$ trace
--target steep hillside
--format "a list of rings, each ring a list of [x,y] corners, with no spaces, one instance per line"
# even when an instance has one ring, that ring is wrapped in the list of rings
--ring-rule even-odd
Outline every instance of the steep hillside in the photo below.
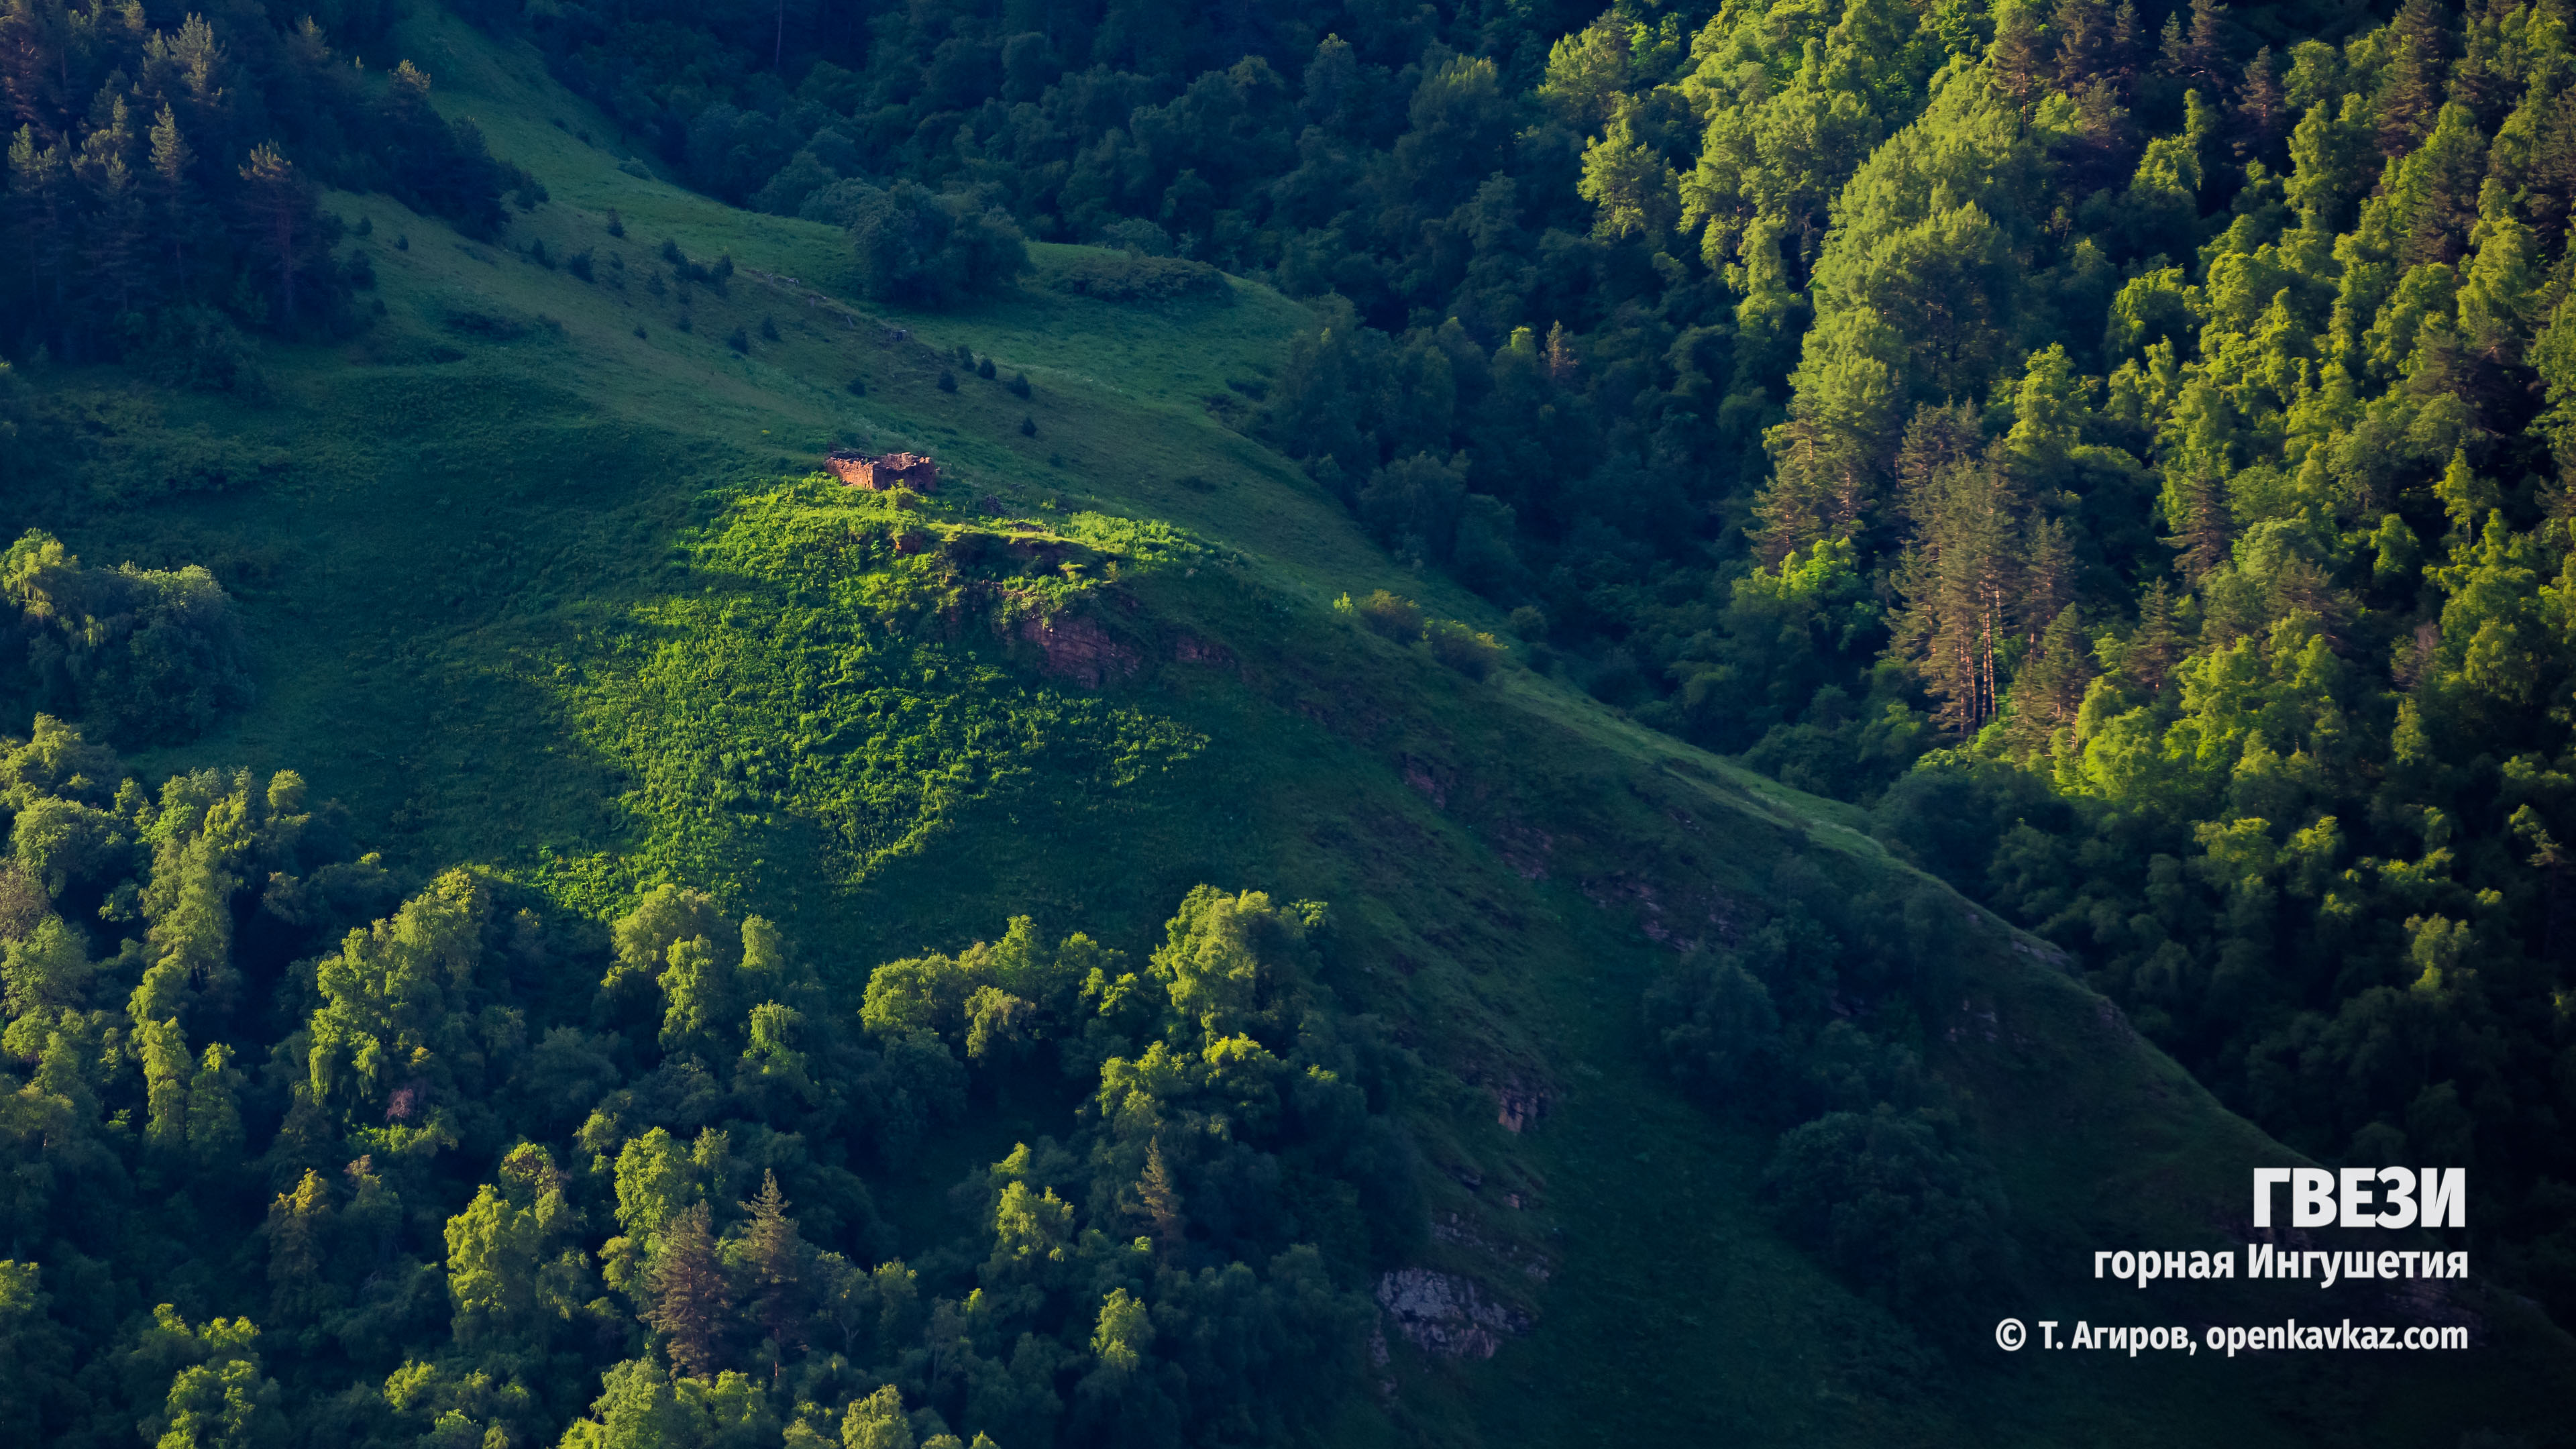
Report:
[[[1328,1443],[2434,1443],[2480,1428],[2560,1443],[2576,1348],[2531,1306],[2471,1283],[2412,1305],[2274,1285],[2184,1296],[2092,1280],[2094,1250],[2238,1244],[2247,1167],[2293,1159],[2222,1108],[2038,944],[1879,851],[1857,809],[1811,798],[1630,722],[1516,657],[1441,656],[1347,603],[1386,589],[1473,634],[1509,632],[1489,604],[1394,562],[1296,468],[1226,424],[1282,367],[1305,310],[1239,280],[1218,295],[1124,304],[1056,290],[1050,279],[1101,254],[1051,246],[1005,300],[933,316],[860,304],[835,229],[734,210],[639,173],[607,119],[546,81],[537,58],[430,16],[399,33],[446,109],[545,187],[495,242],[468,239],[379,195],[330,196],[372,261],[378,313],[344,344],[265,350],[261,396],[156,389],[115,370],[51,367],[30,376],[68,465],[20,484],[10,512],[95,563],[209,567],[241,605],[257,698],[196,740],[128,756],[147,780],[208,766],[298,771],[400,875],[471,865],[564,916],[604,923],[667,882],[773,921],[817,968],[822,1009],[854,1018],[873,966],[998,938],[1013,915],[1143,958],[1194,885],[1327,904],[1318,981],[1420,1063],[1393,1097],[1424,1219],[1362,1283],[1380,1307],[1367,1383],[1308,1434]],[[1922,1311],[1784,1236],[1762,1187],[1781,1124],[1747,1094],[1684,1094],[1661,1067],[1640,1003],[1672,967],[1839,899],[1885,916],[1847,926],[1909,939],[1897,977],[1828,990],[1828,1007],[1918,1057],[1998,1176],[2013,1250]],[[2328,1316],[2468,1315],[2481,1346],[2463,1355],[2006,1356],[1989,1339],[1997,1317],[2224,1323]],[[968,1115],[866,1187],[902,1255],[927,1265],[980,1223],[953,1185],[1073,1120],[1064,1083],[979,1079]],[[935,454],[944,483],[922,499],[852,494],[817,471],[843,445]],[[262,1313],[267,1289],[188,1313]]]

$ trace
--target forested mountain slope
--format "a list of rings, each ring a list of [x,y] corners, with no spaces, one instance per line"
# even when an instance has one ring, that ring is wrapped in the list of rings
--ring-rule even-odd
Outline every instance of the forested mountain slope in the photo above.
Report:
[[[1042,245],[1018,278],[972,229],[938,268],[887,267],[832,222],[749,213],[658,180],[532,51],[429,13],[388,32],[439,108],[525,174],[496,225],[451,226],[381,189],[322,193],[345,311],[191,386],[48,349],[11,395],[9,606],[7,1036],[0,1396],[52,1443],[227,1444],[1065,1443],[2392,1442],[2491,1430],[2551,1443],[2571,1345],[2535,1305],[2477,1281],[2409,1301],[2295,1285],[2298,1312],[2475,1324],[2463,1355],[2063,1360],[1991,1348],[1997,1316],[2252,1322],[2284,1310],[2252,1286],[2095,1284],[2094,1249],[2233,1244],[2249,1165],[2292,1160],[2137,1034],[2050,949],[1885,852],[1859,808],[1801,794],[1626,718],[1553,676],[1490,600],[1391,556],[1327,486],[1243,429],[1294,372],[1309,314],[1270,289],[1141,254]],[[815,470],[826,448],[932,452],[936,494],[854,495]],[[990,294],[938,313],[863,298],[886,274]]]
[[[2576,105],[2563,4],[2415,1],[2385,8],[2068,0],[1547,6],[1027,3],[844,13],[794,5],[477,7],[477,22],[528,42],[678,181],[759,210],[856,226],[868,294],[931,302],[990,281],[988,237],[1005,227],[1257,276],[1319,307],[1318,322],[1245,418],[1389,548],[1494,600],[1574,683],[1643,722],[1873,811],[1875,835],[2081,957],[2090,979],[2236,1108],[2321,1158],[2455,1162],[2493,1183],[2495,1261],[2562,1314],[2576,1309],[2566,1062],[2569,639],[2567,216],[2576,196]],[[956,229],[940,267],[912,267],[883,241],[910,226]]]

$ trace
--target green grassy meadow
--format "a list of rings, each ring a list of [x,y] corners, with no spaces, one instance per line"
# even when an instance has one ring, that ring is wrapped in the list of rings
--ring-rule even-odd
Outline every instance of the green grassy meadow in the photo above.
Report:
[[[1423,1264],[1490,1282],[1535,1324],[1489,1361],[1437,1361],[1396,1344],[1379,1400],[1347,1407],[1340,1441],[1355,1444],[2438,1444],[2485,1426],[2555,1443],[2576,1347],[2526,1305],[2474,1297],[2490,1346],[2466,1357],[2329,1355],[2223,1364],[1997,1353],[1976,1324],[1930,1343],[1768,1230],[1757,1195],[1767,1137],[1681,1098],[1646,1062],[1638,994],[1678,941],[1705,938],[1765,892],[1784,852],[1858,883],[1895,871],[1852,808],[1809,798],[1634,724],[1518,666],[1478,683],[1345,622],[1330,601],[1386,587],[1481,630],[1501,627],[1488,604],[1392,561],[1287,461],[1225,425],[1226,402],[1278,371],[1304,309],[1241,281],[1226,300],[1123,307],[1048,291],[1046,267],[1009,299],[934,317],[858,303],[832,228],[740,212],[626,169],[612,122],[545,81],[539,64],[437,14],[404,35],[441,99],[549,189],[500,246],[474,244],[379,197],[331,197],[373,256],[383,314],[343,344],[268,351],[266,400],[160,392],[105,370],[50,369],[30,380],[80,416],[77,486],[34,519],[93,562],[206,563],[244,603],[257,661],[257,704],[198,742],[137,759],[151,773],[216,763],[299,770],[393,860],[420,869],[470,861],[601,917],[667,878],[774,917],[850,993],[879,960],[995,935],[1015,912],[1139,953],[1195,882],[1330,901],[1342,941],[1326,979],[1346,1005],[1383,1016],[1431,1067],[1413,1106],[1436,1230]],[[2129,1322],[2140,1290],[2090,1281],[2093,1248],[2221,1245],[2253,1160],[2286,1160],[2025,940],[1963,902],[1957,930],[1975,945],[1960,1020],[1923,1024],[1932,1065],[1968,1089],[2006,1177],[2026,1255],[1997,1312]],[[951,481],[910,513],[815,478],[822,452],[846,444],[934,453]],[[1008,1111],[988,1132],[939,1144],[880,1198],[890,1220],[928,1235],[957,1176],[1009,1149]],[[1024,630],[1009,601],[1047,592],[1084,626],[1097,680]],[[725,287],[652,287],[666,238],[697,262],[734,259]],[[1497,1091],[1544,1095],[1546,1114],[1517,1134],[1498,1123]],[[2276,1314],[2297,1287],[2241,1295],[2248,1317]],[[959,346],[997,361],[995,381],[956,366]]]

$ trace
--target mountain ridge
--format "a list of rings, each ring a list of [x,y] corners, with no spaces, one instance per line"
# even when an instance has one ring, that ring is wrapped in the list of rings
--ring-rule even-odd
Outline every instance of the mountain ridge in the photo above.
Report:
[[[830,295],[841,243],[832,228],[743,213],[630,173],[574,131],[610,128],[545,77],[537,58],[432,12],[397,32],[437,81],[432,98],[545,183],[551,198],[511,222],[510,251],[467,240],[376,195],[328,198],[366,228],[387,313],[351,341],[273,351],[267,406],[149,390],[93,368],[37,379],[40,395],[125,424],[81,482],[185,430],[244,482],[125,506],[75,499],[44,520],[87,556],[208,562],[241,599],[262,673],[260,702],[195,743],[133,756],[153,775],[216,764],[301,769],[419,871],[471,860],[598,921],[632,906],[663,862],[630,858],[672,723],[763,678],[741,667],[620,736],[564,680],[623,695],[664,644],[689,656],[741,612],[751,644],[807,647],[842,622],[780,575],[709,566],[764,503],[839,518],[872,537],[907,524],[809,476],[826,448],[852,442],[933,452],[960,480],[922,510],[953,536],[1002,537],[971,501],[989,492],[1125,566],[1072,592],[1114,632],[1129,617],[1227,650],[1233,669],[1138,650],[1137,673],[1064,698],[1157,717],[1209,744],[1126,785],[968,797],[919,847],[840,880],[757,867],[813,858],[831,820],[785,785],[700,879],[728,909],[770,911],[853,999],[865,968],[908,951],[963,949],[1030,907],[1142,956],[1171,904],[1198,882],[1330,902],[1339,936],[1327,984],[1415,1037],[1435,1079],[1405,1119],[1423,1156],[1431,1239],[1410,1267],[1470,1277],[1532,1319],[1489,1360],[1450,1362],[1392,1348],[1383,1399],[1345,1407],[1333,1442],[1499,1443],[1542,1423],[1550,1443],[1700,1429],[1785,1441],[2229,1437],[2404,1442],[2442,1415],[2517,1414],[2514,1430],[2546,1432],[2529,1376],[2568,1377],[2571,1345],[2535,1311],[2473,1286],[2471,1300],[2518,1362],[2466,1370],[2236,1365],[2213,1394],[2203,1366],[1982,1363],[1975,1323],[1934,1342],[1763,1225],[1764,1130],[1693,1106],[1650,1068],[1638,999],[1684,944],[1736,944],[1791,897],[1779,862],[1794,857],[1840,892],[1885,888],[1957,910],[1963,1017],[1917,1023],[1931,1070],[1961,1083],[2029,1236],[2011,1301],[2128,1302],[2072,1283],[2079,1255],[2169,1232],[2212,1244],[2252,1162],[2290,1161],[2055,965],[2056,951],[1886,855],[1852,806],[1812,798],[1649,729],[1511,662],[1478,681],[1336,613],[1335,599],[1393,588],[1477,630],[1505,629],[1499,610],[1452,583],[1398,566],[1288,461],[1213,419],[1204,397],[1279,360],[1304,310],[1238,279],[1230,303],[1125,307],[1038,291],[944,316],[835,301],[877,332],[781,313],[769,275]],[[1025,701],[1053,688],[1025,640],[966,621],[918,634],[957,699]],[[564,271],[579,242],[595,276],[646,271],[666,235],[687,260],[734,257],[732,280],[679,302]],[[1036,385],[1026,401],[971,373],[940,390],[941,349],[963,347]],[[883,1193],[897,1221],[936,1221],[950,1184],[925,1171]],[[891,553],[822,581],[859,591],[902,576]],[[2350,1417],[2307,1407],[2319,1394],[2360,1396]]]

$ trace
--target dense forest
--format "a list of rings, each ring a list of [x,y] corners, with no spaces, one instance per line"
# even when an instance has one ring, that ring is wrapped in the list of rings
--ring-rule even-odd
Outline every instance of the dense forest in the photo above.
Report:
[[[606,925],[547,913],[503,884],[462,871],[404,882],[292,773],[193,771],[148,792],[77,728],[44,715],[0,757],[13,852],[0,877],[8,1055],[25,1073],[0,1103],[12,1163],[0,1279],[0,1406],[53,1443],[162,1449],[302,1443],[851,1444],[1266,1442],[1331,1412],[1355,1380],[1370,1304],[1352,1285],[1423,1230],[1409,1150],[1385,1114],[1413,1067],[1373,1019],[1341,1012],[1315,976],[1332,934],[1324,906],[1200,888],[1179,903],[1163,944],[1141,963],[1076,934],[1050,946],[1025,916],[971,949],[883,964],[848,1011],[769,921],[726,918],[705,894],[661,886]],[[903,1262],[860,1176],[907,1163],[925,1138],[995,1094],[1063,1105],[1065,1134],[1022,1144],[950,1194],[980,1233]]]
[[[41,0],[0,14],[0,81],[14,126],[9,143],[0,335],[13,359],[129,357],[166,382],[229,389],[256,378],[242,329],[292,336],[348,330],[352,295],[372,282],[365,247],[335,253],[341,225],[317,204],[320,187],[383,191],[476,235],[503,225],[505,188],[533,203],[531,180],[492,158],[471,123],[449,124],[428,103],[431,78],[405,60],[380,79],[347,49],[382,48],[396,8],[373,0],[326,8],[328,30],[302,9],[250,5],[181,14],[174,6],[80,5]]]
[[[749,206],[841,222],[900,193],[978,225],[1212,263],[1312,299],[1321,319],[1252,420],[1397,552],[1510,605],[1541,660],[1642,721],[1746,758],[1792,785],[1870,805],[1886,842],[2070,948],[2153,1037],[2282,1139],[2329,1160],[2472,1163],[2489,1188],[2488,1259],[2564,1312],[2576,1311],[2568,1019],[2571,651],[2576,373],[2565,244],[2576,193],[2576,66],[2561,5],[2412,1],[2386,18],[2279,7],[1849,3],[1617,8],[1597,17],[1510,10],[914,6],[895,12],[554,6],[521,20],[564,76],[699,189]]]
[[[1423,1157],[1400,1113],[1447,1090],[1393,1023],[1342,1006],[1330,907],[1202,886],[1186,892],[1142,960],[1078,932],[1052,941],[1024,914],[963,949],[864,965],[802,950],[776,925],[667,878],[731,882],[750,808],[821,799],[854,830],[830,848],[857,869],[917,847],[943,814],[1020,776],[1135,775],[1189,742],[1010,678],[953,637],[956,600],[1012,585],[1022,608],[1103,588],[1027,562],[973,530],[906,552],[910,512],[814,479],[732,502],[696,540],[703,562],[785,584],[786,611],[675,600],[599,707],[648,749],[638,863],[663,879],[596,913],[504,873],[389,863],[293,771],[178,770],[148,788],[109,744],[190,741],[249,702],[238,607],[204,569],[96,568],[34,531],[0,557],[27,738],[1,737],[0,1091],[0,1406],[55,1444],[203,1449],[280,1445],[871,1446],[1277,1444],[1325,1439],[1387,1353],[1375,1289],[1433,1239]],[[1794,853],[1772,872],[1778,907],[1729,952],[1690,956],[1650,989],[1648,1022],[1676,1078],[1777,1135],[1763,1187],[1782,1230],[1912,1324],[1945,1326],[2017,1266],[2008,1203],[1956,1090],[1924,1069],[1919,1030],[1958,987],[1942,889],[1917,882],[1858,898]],[[945,708],[901,749],[724,753],[696,721],[804,705],[804,725],[836,736]],[[1383,591],[1348,608],[1350,630],[1420,648],[1419,668],[1480,679],[1503,667],[1494,644]],[[952,1162],[997,1119],[1049,1125],[948,1186],[942,1226],[890,1220],[870,1186]],[[1127,558],[1203,548],[1128,524]]]
[[[1296,350],[1213,412],[1290,457],[1405,569],[1448,575],[1509,617],[1514,647],[1380,590],[1339,613],[1474,680],[1523,661],[1647,725],[1862,809],[1886,850],[2038,934],[2233,1108],[2318,1162],[2471,1166],[2480,1270],[2576,1322],[2576,981],[2576,258],[2576,50],[2559,0],[2359,9],[2009,0],[1211,7],[1047,0],[883,6],[462,3],[624,128],[614,140],[709,197],[844,230],[856,289],[900,308],[972,308],[1029,271],[1029,241],[1106,245],[1056,284],[1150,306],[1249,276],[1312,308]],[[1190,890],[1142,957],[1014,915],[969,947],[886,962],[828,962],[724,899],[735,801],[825,792],[869,825],[829,848],[871,862],[1046,746],[1105,776],[1198,747],[1107,702],[1025,690],[990,718],[931,706],[1008,674],[963,646],[892,647],[975,562],[887,547],[866,578],[770,523],[795,487],[710,525],[697,563],[794,587],[792,610],[675,597],[653,622],[774,665],[776,697],[723,696],[816,728],[812,668],[850,684],[836,735],[918,707],[917,735],[795,767],[724,751],[705,655],[673,645],[587,702],[642,761],[647,886],[590,915],[498,873],[392,864],[292,772],[130,771],[123,755],[190,741],[258,698],[241,608],[204,568],[103,567],[32,531],[0,555],[1,1082],[0,1409],[62,1444],[658,1444],[1032,1445],[1289,1443],[1368,1390],[1372,1284],[1430,1233],[1417,1151],[1397,1119],[1424,1066],[1388,1025],[1335,1000],[1333,911],[1237,881]],[[382,193],[475,239],[502,239],[543,188],[434,108],[385,4],[193,12],[29,1],[0,14],[11,107],[0,348],[16,364],[120,362],[158,383],[257,396],[261,348],[362,332],[378,234],[343,227],[321,190]],[[1849,889],[1793,852],[1735,923],[1626,996],[1671,1083],[1772,1143],[1761,1195],[1785,1236],[1917,1325],[2018,1271],[2011,1211],[1961,1095],[1922,1060],[1953,983],[1936,888]],[[947,1239],[907,1251],[868,1188],[1001,1107],[1060,1125],[959,1181]],[[0,377],[0,467],[48,427]],[[674,276],[731,277],[663,242]]]

